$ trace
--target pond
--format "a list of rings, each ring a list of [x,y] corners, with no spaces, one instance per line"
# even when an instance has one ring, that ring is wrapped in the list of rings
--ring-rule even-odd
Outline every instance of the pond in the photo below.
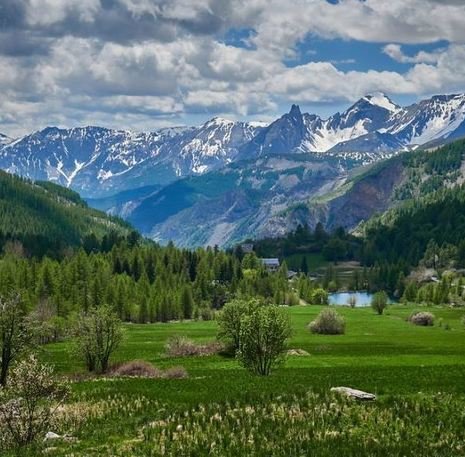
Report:
[[[354,296],[356,300],[356,307],[363,307],[370,306],[373,295],[372,293],[364,292],[339,292],[335,293],[329,293],[329,304],[332,305],[343,305],[341,306],[347,305],[350,297]],[[392,302],[390,299],[389,301],[391,304]]]

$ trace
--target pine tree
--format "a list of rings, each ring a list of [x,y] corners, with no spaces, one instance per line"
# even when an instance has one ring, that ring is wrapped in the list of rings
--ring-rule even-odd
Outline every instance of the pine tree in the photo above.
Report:
[[[183,289],[181,299],[181,304],[183,312],[183,317],[186,319],[190,319],[192,318],[193,310],[193,303],[192,292],[190,286],[185,286]]]

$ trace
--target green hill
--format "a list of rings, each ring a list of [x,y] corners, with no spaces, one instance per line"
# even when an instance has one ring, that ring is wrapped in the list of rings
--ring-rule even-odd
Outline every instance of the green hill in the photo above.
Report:
[[[56,257],[63,253],[64,248],[82,246],[99,247],[103,241],[108,243],[111,238],[126,235],[132,230],[130,225],[117,218],[110,217],[99,211],[89,208],[77,193],[66,188],[47,182],[34,182],[0,171],[0,249],[5,250],[11,249],[22,250],[27,255],[39,256],[46,255]]]

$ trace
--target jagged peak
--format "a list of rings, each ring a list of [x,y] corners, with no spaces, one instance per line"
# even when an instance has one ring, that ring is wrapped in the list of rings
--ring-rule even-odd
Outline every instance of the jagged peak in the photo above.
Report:
[[[299,105],[294,104],[293,103],[289,112],[289,115],[294,116],[301,116],[301,111]]]

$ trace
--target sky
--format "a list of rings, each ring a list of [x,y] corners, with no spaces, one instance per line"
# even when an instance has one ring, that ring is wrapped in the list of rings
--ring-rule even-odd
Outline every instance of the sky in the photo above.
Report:
[[[215,116],[237,119],[270,121],[287,111],[292,103],[300,104],[302,110],[326,117],[341,110],[368,93],[383,92],[400,105],[406,105],[435,94],[465,92],[465,0],[0,0],[0,132],[14,137],[52,125],[67,127],[93,125],[132,130],[150,130],[173,125],[197,125]]]

